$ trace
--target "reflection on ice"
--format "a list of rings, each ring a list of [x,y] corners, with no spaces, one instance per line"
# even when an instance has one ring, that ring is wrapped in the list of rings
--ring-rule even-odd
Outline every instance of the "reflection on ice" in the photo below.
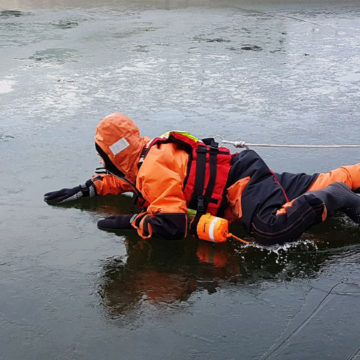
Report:
[[[190,237],[181,241],[170,241],[155,239],[143,241],[133,231],[120,231],[115,233],[124,239],[127,251],[126,256],[115,256],[103,260],[98,289],[102,304],[110,317],[125,319],[148,308],[173,304],[181,309],[183,305],[190,304],[193,295],[205,291],[210,294],[217,292],[223,288],[257,286],[266,281],[280,282],[316,278],[321,271],[326,268],[329,261],[336,261],[338,255],[344,262],[344,252],[347,247],[359,246],[357,227],[341,223],[343,218],[335,218],[326,225],[315,227],[313,232],[305,234],[299,241],[279,246],[265,247],[254,245],[244,246],[235,241],[216,245]],[[97,214],[119,214],[119,210],[128,211],[131,206],[131,199],[127,197],[110,197],[93,200],[83,199],[75,207]],[[232,229],[241,233],[241,228],[236,226]],[[71,207],[75,205],[68,204],[61,207]]]
[[[332,257],[331,251],[319,250],[316,241],[300,242],[276,249],[269,249],[251,246],[247,246],[239,249],[236,244],[231,243],[214,245],[209,243],[189,238],[183,241],[169,242],[158,240],[149,241],[137,240],[136,236],[126,235],[127,258],[110,258],[103,261],[103,272],[99,281],[99,293],[103,305],[109,316],[116,318],[120,316],[124,318],[129,314],[139,313],[148,306],[179,305],[191,304],[191,295],[204,291],[211,294],[223,288],[238,287],[256,286],[264,281],[289,281],[307,278],[314,278]]]

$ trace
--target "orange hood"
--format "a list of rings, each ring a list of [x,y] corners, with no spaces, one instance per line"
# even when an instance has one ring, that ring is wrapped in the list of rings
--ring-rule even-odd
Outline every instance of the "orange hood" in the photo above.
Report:
[[[96,128],[95,143],[100,156],[102,156],[105,162],[106,169],[118,176],[124,177],[129,181],[134,183],[138,172],[138,164],[143,148],[150,139],[146,137],[141,137],[138,128],[132,120],[125,115],[120,113],[113,113],[103,119]]]

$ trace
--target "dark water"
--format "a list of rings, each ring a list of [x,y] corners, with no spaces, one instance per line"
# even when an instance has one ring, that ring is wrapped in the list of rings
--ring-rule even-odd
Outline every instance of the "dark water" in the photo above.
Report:
[[[217,247],[190,238],[174,242],[141,240],[133,233],[107,233],[96,229],[96,221],[107,214],[126,213],[133,208],[127,196],[83,200],[67,206],[50,207],[41,200],[44,192],[85,182],[98,165],[93,143],[94,128],[102,117],[114,111],[122,111],[134,119],[145,135],[155,136],[169,129],[186,129],[199,136],[218,135],[231,140],[302,144],[359,144],[360,87],[359,8],[356,2],[329,3],[266,2],[156,1],[147,2],[85,1],[0,1],[0,164],[2,169],[0,184],[0,359],[310,359],[360,359],[359,295],[360,255],[359,228],[341,216],[314,228],[297,243],[279,248],[245,247],[233,241]],[[359,150],[259,150],[271,167],[278,171],[326,171],[345,163],[359,162]],[[247,237],[242,229],[235,226],[235,233]]]

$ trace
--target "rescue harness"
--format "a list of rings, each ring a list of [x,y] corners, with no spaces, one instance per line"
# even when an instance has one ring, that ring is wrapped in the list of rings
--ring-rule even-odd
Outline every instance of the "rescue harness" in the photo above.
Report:
[[[231,165],[232,156],[229,149],[220,146],[211,138],[200,140],[186,132],[176,131],[171,131],[159,137],[155,138],[144,148],[140,158],[139,168],[153,146],[159,146],[165,143],[174,143],[189,154],[189,159],[187,172],[183,188],[184,195],[189,209],[196,209],[196,216],[200,216],[206,213],[217,215],[221,205]],[[144,201],[139,200],[137,203],[139,207],[146,207],[148,204]]]

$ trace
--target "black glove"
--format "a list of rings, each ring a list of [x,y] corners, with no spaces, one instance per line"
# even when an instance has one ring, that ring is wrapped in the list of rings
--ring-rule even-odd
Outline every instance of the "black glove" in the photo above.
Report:
[[[133,216],[134,215],[120,215],[118,216],[111,216],[104,219],[98,221],[97,224],[98,228],[104,230],[119,230],[134,229],[131,225],[131,220]]]
[[[72,188],[65,188],[57,191],[49,192],[44,195],[44,201],[55,204],[64,203],[70,201],[76,200],[82,197],[92,197],[96,195],[95,187],[92,180],[88,180],[85,184]]]

